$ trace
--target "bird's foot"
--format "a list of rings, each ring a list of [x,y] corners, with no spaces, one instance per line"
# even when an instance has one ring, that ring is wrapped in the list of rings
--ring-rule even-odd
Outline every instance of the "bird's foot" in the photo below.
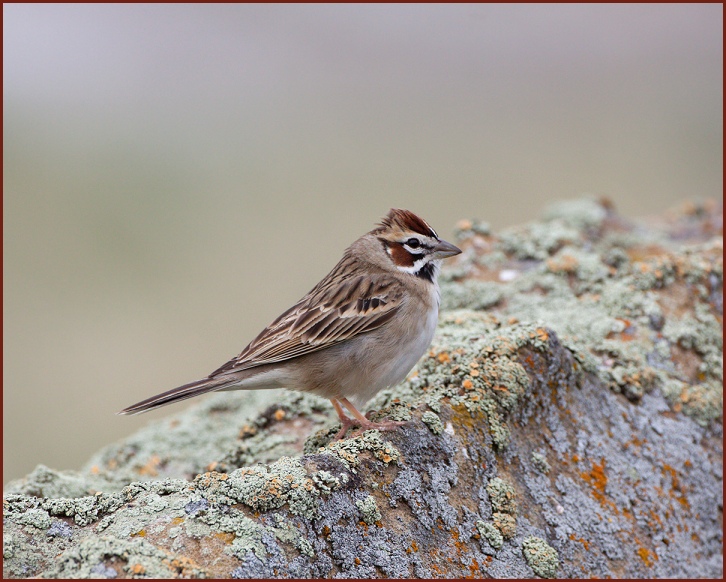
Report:
[[[341,424],[341,428],[332,439],[334,441],[340,440],[345,437],[348,430],[353,426],[357,426],[359,423],[355,420],[350,419],[346,418],[344,419],[340,419]]]
[[[336,441],[344,438],[349,428],[356,426],[360,427],[350,435],[353,437],[358,436],[367,430],[377,430],[386,431],[393,430],[398,427],[406,424],[406,422],[396,421],[373,422],[368,417],[375,411],[370,411],[366,416],[362,415],[346,398],[339,399],[330,399],[339,417],[341,424],[341,428],[332,440]],[[352,420],[344,412],[339,402],[344,403],[354,416]]]

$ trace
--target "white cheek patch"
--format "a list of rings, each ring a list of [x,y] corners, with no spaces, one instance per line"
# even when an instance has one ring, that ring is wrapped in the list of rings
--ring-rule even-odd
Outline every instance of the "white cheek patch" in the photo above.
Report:
[[[412,266],[396,266],[401,271],[410,274],[416,274],[428,261],[427,257],[423,257],[423,258],[416,260]]]

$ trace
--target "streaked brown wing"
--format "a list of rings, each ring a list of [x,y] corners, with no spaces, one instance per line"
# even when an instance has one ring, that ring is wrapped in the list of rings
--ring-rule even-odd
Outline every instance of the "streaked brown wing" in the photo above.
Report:
[[[404,294],[402,284],[387,276],[376,275],[372,276],[358,276],[330,285],[319,285],[295,305],[279,317],[245,348],[239,356],[231,360],[209,376],[239,371],[262,365],[276,363],[324,349],[360,334],[369,332],[382,326],[392,318],[400,306]]]

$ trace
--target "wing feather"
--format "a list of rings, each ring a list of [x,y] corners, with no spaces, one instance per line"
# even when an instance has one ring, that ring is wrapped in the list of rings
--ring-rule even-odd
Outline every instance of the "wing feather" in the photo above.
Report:
[[[277,363],[321,350],[349,339],[357,335],[367,333],[384,325],[392,318],[400,307],[404,295],[403,286],[396,280],[382,274],[370,276],[356,276],[328,285],[320,284],[296,304],[279,317],[245,348],[242,352],[210,375],[229,374],[267,364]]]

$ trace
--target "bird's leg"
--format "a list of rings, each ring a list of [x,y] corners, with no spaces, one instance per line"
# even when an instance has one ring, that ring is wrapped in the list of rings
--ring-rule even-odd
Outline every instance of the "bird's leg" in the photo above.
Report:
[[[362,429],[360,432],[371,429],[384,430],[392,430],[398,427],[406,424],[406,422],[397,421],[373,422],[368,419],[362,414],[345,398],[339,398],[340,402],[342,402],[355,418]]]
[[[351,419],[345,414],[344,410],[337,399],[330,399],[331,403],[332,403],[335,410],[339,417],[342,426],[339,432],[335,436],[333,440],[339,440],[344,437],[348,429],[352,426],[358,424],[357,422]]]

